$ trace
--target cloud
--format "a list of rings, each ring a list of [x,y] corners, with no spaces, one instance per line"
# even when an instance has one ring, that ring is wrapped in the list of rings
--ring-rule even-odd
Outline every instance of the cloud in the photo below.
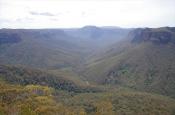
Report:
[[[32,14],[30,15],[35,15],[48,16],[56,16],[54,14],[47,12],[36,12],[32,11],[28,13]]]
[[[34,21],[34,18],[25,17],[23,18],[18,18],[13,21],[17,22],[29,22]]]
[[[104,0],[100,1],[96,0],[95,1],[89,0],[75,0],[71,1],[67,0],[0,0],[0,28],[4,27],[23,28],[42,28],[73,27],[81,27],[85,25],[108,26],[133,27],[150,27],[171,26],[175,26],[174,20],[175,20],[175,10],[174,3],[175,5],[175,0],[134,0],[108,0],[110,1]]]

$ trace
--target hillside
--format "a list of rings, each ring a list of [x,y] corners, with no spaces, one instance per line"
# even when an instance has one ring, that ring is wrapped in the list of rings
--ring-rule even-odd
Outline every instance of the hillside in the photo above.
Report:
[[[14,114],[19,115],[58,115],[62,114],[67,115],[149,115],[175,115],[175,60],[175,27],[149,28],[126,29],[114,27],[104,27],[86,26],[82,28],[58,29],[1,29],[0,34],[0,115]]]
[[[167,115],[173,115],[175,111],[175,100],[167,97],[147,93],[143,93],[132,91],[125,90],[121,89],[114,93],[110,92],[102,93],[84,93],[73,95],[69,93],[61,91],[57,91],[51,87],[36,85],[28,85],[24,86],[16,85],[9,84],[2,81],[0,81],[0,99],[1,97],[0,104],[0,114],[3,115],[11,114],[24,115],[63,115],[61,114],[68,115],[97,115],[101,114],[108,115],[114,115],[118,114],[121,115],[125,114],[136,115],[158,114]]]
[[[122,41],[108,48],[109,49],[98,54],[88,63],[87,67],[83,72],[86,77],[90,80],[94,80],[100,84],[104,84],[119,85],[128,87],[143,91],[154,92],[175,97],[175,77],[174,79],[175,71],[174,73],[175,67],[175,60],[174,62],[175,54],[175,49],[174,45],[175,35],[174,28],[163,28],[151,29],[148,28],[144,29],[136,29],[130,32],[130,34]]]
[[[14,37],[12,38],[13,34],[15,34],[20,40],[21,41],[10,43],[6,42],[1,42],[0,49],[0,57],[1,63],[6,64],[23,65],[31,67],[42,68],[58,68],[70,66],[74,66],[81,62],[82,60],[80,55],[82,55],[79,50],[81,47],[74,43],[72,43],[72,38],[63,33],[65,32],[61,30],[42,30],[44,31],[38,30],[6,30],[6,29],[0,31],[0,36],[6,38],[10,39],[14,39]]]
[[[73,80],[73,78],[71,79],[65,75],[57,75],[49,73],[49,72],[37,69],[34,69],[23,67],[14,66],[0,65],[0,80],[6,81],[7,83],[25,85],[23,86],[32,84],[35,85],[39,85],[48,86],[54,88],[58,90],[64,90],[70,92],[96,92],[101,91],[101,89],[97,87],[90,85],[85,84],[83,81],[77,81],[75,77]]]
[[[39,68],[56,69],[71,67],[75,68],[81,65],[86,61],[85,58],[89,56],[91,52],[94,52],[99,49],[97,45],[95,44],[100,43],[98,40],[89,40],[93,38],[89,38],[81,36],[84,32],[77,34],[78,29],[74,30],[76,31],[71,31],[72,36],[66,30],[62,29],[40,29],[42,30],[36,29],[27,29],[29,30],[21,29],[1,29],[0,32],[0,60],[2,64],[23,65],[31,67]],[[118,34],[115,34],[115,39],[119,38]],[[120,37],[126,35],[126,32],[122,34],[121,33]],[[94,33],[93,30],[95,29],[89,29],[93,32],[87,33],[89,34]],[[109,40],[102,38],[101,38],[100,39],[107,41]],[[75,34],[79,36],[74,36]],[[107,34],[103,34],[103,36],[105,35]],[[122,29],[119,30],[122,31]]]

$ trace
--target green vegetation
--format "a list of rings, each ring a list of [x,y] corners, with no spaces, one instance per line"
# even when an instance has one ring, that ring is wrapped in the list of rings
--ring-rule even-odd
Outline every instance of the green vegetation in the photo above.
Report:
[[[110,84],[114,85],[114,84],[135,89],[141,91],[152,92],[169,96],[175,98],[175,76],[174,78],[175,72],[175,60],[174,62],[175,54],[175,46],[174,48],[175,33],[168,28],[160,28],[158,29],[137,29],[130,33],[128,39],[125,39],[125,41],[117,43],[104,52],[98,55],[91,59],[91,60],[86,67],[86,69],[82,72],[90,81],[94,80],[100,84]],[[170,40],[165,42],[159,39],[166,39],[167,36]],[[137,32],[142,34],[136,34]],[[136,41],[132,41],[134,38]],[[154,41],[156,38],[157,42]]]
[[[63,115],[61,114],[68,115],[87,115],[85,114],[92,115],[114,115],[118,114],[121,115],[125,114],[138,115],[142,114],[145,115],[150,114],[173,115],[175,108],[175,100],[167,97],[145,93],[127,90],[116,90],[115,92],[95,93],[76,93],[76,95],[71,95],[71,93],[67,93],[68,96],[61,97],[58,93],[55,95],[56,92],[61,92],[62,95],[67,92],[58,90],[45,86],[35,85],[28,85],[24,86],[16,85],[11,85],[7,83],[0,81],[0,111],[1,115],[11,114],[22,115],[56,115],[54,114]]]
[[[0,111],[1,115],[13,114],[18,115],[52,115],[56,114],[61,115],[59,114],[72,115],[77,115],[75,114],[80,113],[84,110],[82,109],[76,109],[76,110],[72,107],[68,107],[58,102],[57,104],[55,100],[54,99],[54,95],[53,97],[54,90],[51,88],[44,86],[35,85],[19,86],[15,85],[11,85],[4,83],[0,83],[0,89],[1,87],[0,94]]]
[[[90,26],[79,29],[58,29],[28,30],[4,29],[0,30],[0,111],[0,115],[174,115],[175,113],[175,56],[175,33],[174,28],[168,28],[170,27],[150,29],[152,28],[138,29],[104,28],[93,27]],[[121,41],[118,41],[122,38],[126,38]]]
[[[83,83],[78,84],[72,80],[69,79],[65,77],[49,73],[45,72],[41,70],[35,69],[37,70],[28,68],[13,66],[8,66],[0,65],[0,78],[10,83],[17,84],[26,85],[31,84],[40,85],[44,85],[55,88],[55,89],[59,89],[64,90],[71,92],[97,92],[102,90],[102,89],[92,85],[82,84]]]

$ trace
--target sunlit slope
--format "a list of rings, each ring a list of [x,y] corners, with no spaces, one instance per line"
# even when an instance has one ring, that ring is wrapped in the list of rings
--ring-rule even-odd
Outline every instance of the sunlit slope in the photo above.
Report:
[[[100,114],[107,115],[125,115],[123,114],[130,115],[146,115],[150,114],[167,115],[174,115],[175,105],[175,100],[168,97],[152,94],[121,89],[112,92],[100,93],[78,93],[74,94],[66,92],[60,90],[56,90],[50,87],[38,85],[14,85],[6,83],[1,80],[0,85],[1,90],[0,91],[0,114],[3,115],[11,114],[24,115],[58,115],[62,114],[67,115],[96,115]]]
[[[83,107],[88,114],[89,115],[95,115],[99,114],[106,115],[151,115],[157,114],[162,115],[174,115],[175,103],[174,99],[170,99],[170,98],[158,95],[151,94],[147,93],[144,93],[126,90],[121,90],[115,92],[115,91],[103,93],[97,93],[83,94],[77,95],[69,99],[68,100],[66,104],[67,105],[78,106]]]
[[[94,80],[99,83],[105,84],[118,85],[124,86],[132,88],[146,91],[159,93],[175,97],[175,60],[174,62],[175,54],[175,36],[173,28],[159,28],[157,29],[137,29],[130,33],[126,39],[126,40],[113,46],[106,51],[96,56],[99,58],[95,57],[90,61],[86,68],[84,72],[86,78],[93,81]]]

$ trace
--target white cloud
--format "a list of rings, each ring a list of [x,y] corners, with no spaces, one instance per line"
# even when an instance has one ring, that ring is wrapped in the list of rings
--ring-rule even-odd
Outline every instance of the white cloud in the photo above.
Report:
[[[0,27],[3,28],[49,28],[72,27],[80,27],[85,25],[108,26],[134,27],[150,27],[171,26],[175,26],[174,19],[175,21],[175,10],[174,3],[175,5],[175,0],[115,0],[98,0],[94,1],[88,0],[58,0],[0,0]]]

